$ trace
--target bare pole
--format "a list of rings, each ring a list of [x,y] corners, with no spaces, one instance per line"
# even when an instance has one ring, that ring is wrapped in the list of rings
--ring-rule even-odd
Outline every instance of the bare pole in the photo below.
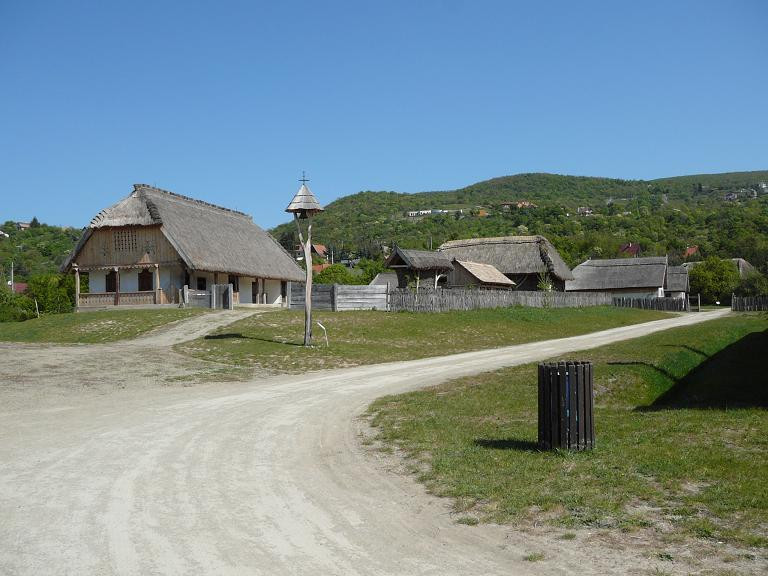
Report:
[[[305,298],[305,323],[304,346],[308,347],[312,345],[311,303],[312,275],[311,252],[311,222],[308,218],[307,239],[305,243],[300,224],[299,214],[294,213],[294,217],[298,231],[300,243],[303,249],[306,271]]]

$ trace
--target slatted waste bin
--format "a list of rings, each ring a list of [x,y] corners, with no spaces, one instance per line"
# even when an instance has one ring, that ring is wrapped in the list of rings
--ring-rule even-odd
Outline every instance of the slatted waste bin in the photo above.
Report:
[[[593,393],[593,371],[591,362],[576,362],[544,363],[538,365],[538,442],[540,449],[546,450],[557,449],[582,450],[594,448]]]

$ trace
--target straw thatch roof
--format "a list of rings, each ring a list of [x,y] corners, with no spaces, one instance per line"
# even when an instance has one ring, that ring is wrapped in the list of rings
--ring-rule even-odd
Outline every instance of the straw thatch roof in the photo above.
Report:
[[[398,285],[398,281],[397,274],[392,272],[381,272],[368,284],[372,286],[375,285],[389,285],[395,287]]]
[[[419,272],[445,272],[453,270],[453,266],[449,257],[439,252],[415,250],[405,250],[396,246],[393,252],[385,263],[385,267],[407,269]]]
[[[252,218],[246,214],[143,184],[136,184],[132,193],[121,201],[97,214],[86,229],[76,248],[62,266],[62,270],[68,270],[95,229],[131,226],[160,226],[161,231],[189,270],[208,271],[247,276],[296,281],[304,280],[304,273],[283,247],[266,232],[252,222]]]
[[[689,292],[689,283],[688,270],[683,266],[668,266],[667,271],[665,290],[672,292]]]
[[[454,260],[454,264],[459,266],[472,276],[482,284],[486,284],[511,287],[516,284],[504,275],[492,265],[474,262]]]
[[[573,271],[574,280],[566,282],[566,291],[597,290],[610,290],[644,288],[662,288],[665,284],[667,261],[667,257],[646,257],[640,258],[589,260],[577,266]]]
[[[515,236],[447,241],[437,249],[453,259],[492,265],[504,275],[535,274],[547,272],[555,279],[568,280],[572,278],[571,272],[554,247],[545,237],[538,236]]]

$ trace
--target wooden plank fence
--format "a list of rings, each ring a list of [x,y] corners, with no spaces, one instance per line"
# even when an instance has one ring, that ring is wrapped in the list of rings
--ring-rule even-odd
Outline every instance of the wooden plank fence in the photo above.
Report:
[[[473,289],[439,289],[421,289],[417,292],[409,289],[396,289],[391,291],[389,297],[389,310],[394,311],[441,312],[455,310],[467,310],[519,306],[548,308],[581,307],[611,305],[611,294],[605,293],[518,291]]]
[[[312,289],[312,310],[346,311],[351,310],[388,310],[388,285],[369,286],[365,285],[313,284]],[[293,309],[304,309],[305,287],[304,283],[294,283],[290,284],[289,307]]]
[[[679,312],[689,311],[688,298],[676,298],[658,297],[648,298],[626,297],[613,297],[613,305],[617,307],[633,308],[653,310]]]
[[[733,296],[731,306],[733,311],[768,311],[768,296],[752,297],[745,297]]]

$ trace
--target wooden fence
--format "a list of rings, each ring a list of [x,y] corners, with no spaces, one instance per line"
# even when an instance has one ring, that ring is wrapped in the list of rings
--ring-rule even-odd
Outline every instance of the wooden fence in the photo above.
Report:
[[[312,309],[317,310],[344,311],[349,310],[388,310],[388,285],[369,286],[365,285],[313,284],[312,289]],[[293,282],[290,284],[289,303],[289,309],[303,309],[305,297],[305,284]]]
[[[613,297],[613,305],[617,307],[636,308],[663,311],[680,312],[689,311],[688,302],[687,298],[676,298],[658,297],[648,298],[626,297]]]
[[[768,311],[768,296],[752,297],[745,297],[733,296],[732,299],[731,307],[733,311]]]
[[[515,291],[453,288],[455,289],[421,289],[417,292],[409,289],[395,289],[389,293],[389,311],[441,312],[453,310],[466,310],[520,306],[546,308],[582,307],[611,305],[611,295],[606,293],[551,292],[533,291]]]

